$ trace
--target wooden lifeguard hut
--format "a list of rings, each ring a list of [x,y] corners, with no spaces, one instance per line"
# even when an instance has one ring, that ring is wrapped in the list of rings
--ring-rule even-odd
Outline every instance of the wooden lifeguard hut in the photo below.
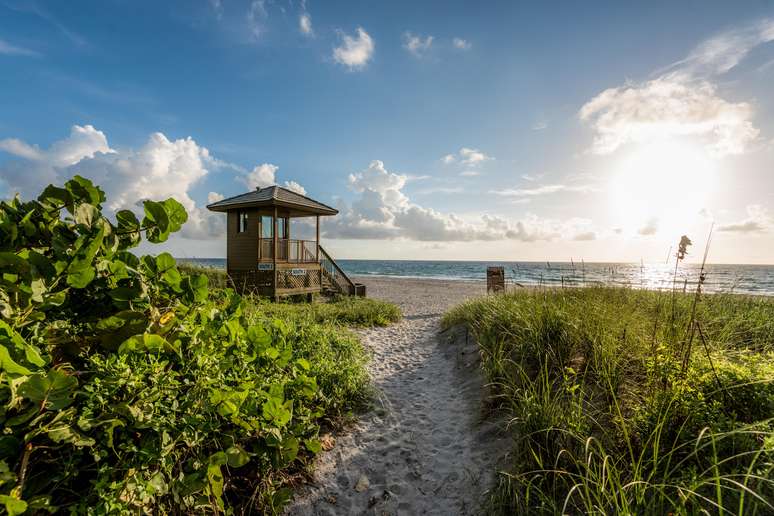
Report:
[[[274,298],[292,295],[306,294],[310,297],[316,293],[337,293],[347,295],[366,295],[364,286],[354,283],[320,245],[320,216],[336,216],[338,210],[286,188],[274,185],[249,192],[209,204],[207,208],[212,211],[225,212],[227,216],[227,274],[236,289]],[[293,239],[290,231],[292,218],[314,218],[315,240]]]

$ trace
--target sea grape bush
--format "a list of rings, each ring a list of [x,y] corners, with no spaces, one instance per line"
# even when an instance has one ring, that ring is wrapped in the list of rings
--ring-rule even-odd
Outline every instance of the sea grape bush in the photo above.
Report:
[[[320,449],[318,423],[329,403],[314,377],[310,362],[293,351],[294,329],[280,320],[269,320],[246,326],[242,299],[228,288],[210,294],[206,276],[181,274],[169,253],[138,257],[129,251],[142,241],[163,242],[188,219],[185,210],[176,200],[144,201],[142,221],[129,210],[118,211],[113,222],[101,213],[106,194],[86,179],[76,176],[62,187],[48,186],[36,200],[0,202],[0,437],[0,504],[10,514],[52,512],[65,509],[78,513],[149,512],[222,512],[239,503],[250,503],[260,511],[277,511],[290,495],[281,485],[280,472]]]

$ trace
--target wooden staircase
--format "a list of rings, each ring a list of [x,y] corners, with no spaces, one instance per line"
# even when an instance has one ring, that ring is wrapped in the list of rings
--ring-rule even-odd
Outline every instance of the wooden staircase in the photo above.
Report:
[[[365,285],[353,282],[321,245],[319,245],[322,282],[322,293],[328,295],[339,295],[356,296],[365,297]]]

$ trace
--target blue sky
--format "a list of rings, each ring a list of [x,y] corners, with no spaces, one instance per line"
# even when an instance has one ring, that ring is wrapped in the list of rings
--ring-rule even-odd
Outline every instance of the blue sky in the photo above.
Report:
[[[339,207],[342,213],[325,226],[324,237],[337,256],[370,258],[658,260],[683,232],[701,242],[714,221],[716,233],[711,259],[722,262],[772,262],[771,212],[774,208],[774,97],[774,2],[650,2],[646,4],[558,2],[550,3],[397,2],[229,1],[194,2],[0,2],[0,195],[33,195],[46,184],[79,173],[95,177],[115,200],[108,208],[131,206],[140,197],[180,197],[193,216],[188,228],[166,246],[178,256],[223,256],[222,216],[204,211],[207,200],[237,194],[257,185],[290,182],[313,197]]]

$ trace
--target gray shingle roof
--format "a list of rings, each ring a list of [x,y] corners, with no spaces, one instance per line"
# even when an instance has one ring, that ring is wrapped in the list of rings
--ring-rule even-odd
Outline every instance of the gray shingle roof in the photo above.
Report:
[[[295,211],[313,214],[326,215],[337,215],[338,210],[293,191],[277,185],[273,185],[229,198],[207,205],[208,209],[212,211],[225,212],[234,209],[252,207],[271,207],[276,206],[288,208]]]

